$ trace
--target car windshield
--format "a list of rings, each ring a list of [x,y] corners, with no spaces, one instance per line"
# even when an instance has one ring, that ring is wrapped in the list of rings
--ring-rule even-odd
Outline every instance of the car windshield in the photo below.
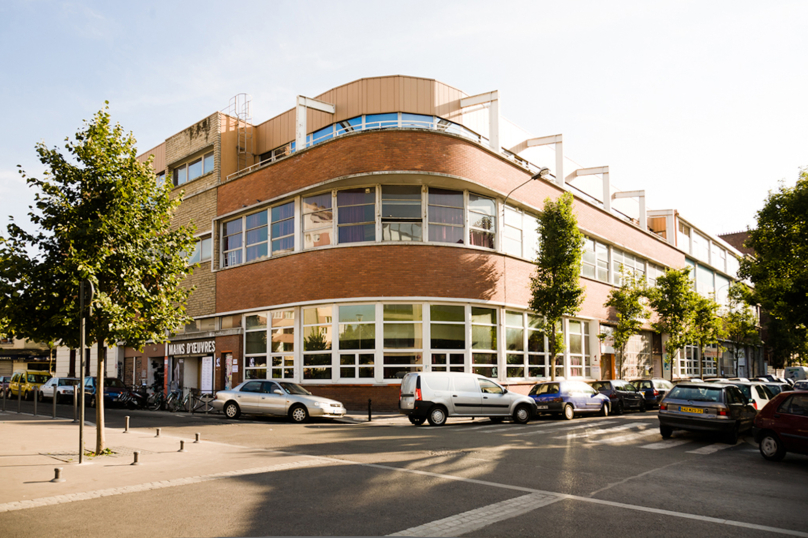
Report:
[[[27,374],[27,381],[30,383],[46,383],[51,376],[44,374]]]
[[[691,387],[675,386],[669,394],[669,398],[674,399],[709,402],[721,402],[721,393],[723,389],[719,387]]]
[[[293,383],[285,382],[280,382],[279,384],[287,393],[297,395],[311,395],[311,393],[304,388],[299,385]]]
[[[104,382],[106,386],[106,387],[113,388],[125,388],[125,385],[119,379],[115,378],[105,378]]]
[[[75,386],[79,383],[77,379],[59,379],[58,382],[59,386]]]

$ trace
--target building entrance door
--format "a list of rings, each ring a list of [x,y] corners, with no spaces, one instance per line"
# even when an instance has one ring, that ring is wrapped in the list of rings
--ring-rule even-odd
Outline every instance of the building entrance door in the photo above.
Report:
[[[605,353],[601,355],[601,379],[615,379],[615,357],[613,353]]]

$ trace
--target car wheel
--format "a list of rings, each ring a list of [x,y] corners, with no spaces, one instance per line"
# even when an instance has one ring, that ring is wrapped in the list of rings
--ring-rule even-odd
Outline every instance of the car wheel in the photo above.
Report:
[[[529,422],[531,413],[529,408],[525,405],[519,405],[515,410],[513,415],[513,419],[515,423],[521,424],[525,424]]]
[[[660,433],[663,438],[664,439],[668,439],[672,436],[673,430],[674,429],[669,426],[660,425]]]
[[[441,426],[445,424],[447,419],[446,409],[441,406],[434,406],[430,411],[428,418],[430,425],[435,426]]]
[[[736,423],[733,428],[731,432],[726,436],[726,440],[727,444],[733,445],[737,444],[740,434],[740,427],[739,423]]]
[[[621,415],[624,414],[624,406],[622,401],[618,401],[617,405],[616,412],[617,415]]]
[[[600,413],[601,416],[606,417],[609,415],[609,405],[608,403],[604,403],[601,408]]]
[[[290,409],[289,413],[289,417],[292,422],[298,423],[302,423],[307,421],[309,417],[309,414],[305,406],[301,405],[295,405]]]
[[[233,402],[228,402],[224,407],[224,413],[227,418],[232,419],[236,419],[240,417],[241,412],[239,407],[237,403]]]
[[[426,417],[417,417],[410,415],[408,418],[412,425],[419,426],[421,425],[426,421]]]
[[[647,409],[645,402],[644,401],[640,403],[640,406],[639,411],[644,413],[645,411],[646,413]]]
[[[41,391],[39,391],[37,395],[38,402],[43,403],[44,401],[44,397]]]
[[[776,434],[769,432],[762,436],[759,445],[760,454],[767,460],[772,461],[781,461],[784,457],[786,453],[785,447]]]
[[[566,420],[572,420],[574,417],[574,409],[572,405],[570,404],[566,404],[563,411],[563,415]]]

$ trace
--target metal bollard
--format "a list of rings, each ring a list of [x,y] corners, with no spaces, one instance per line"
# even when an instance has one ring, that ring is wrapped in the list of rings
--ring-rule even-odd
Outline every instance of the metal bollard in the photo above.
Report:
[[[65,479],[61,478],[61,472],[64,468],[56,468],[54,469],[55,473],[55,477],[50,481],[56,483],[65,481]]]
[[[73,390],[73,421],[74,423],[78,421],[77,418],[77,397],[78,387],[74,385]]]
[[[34,385],[33,396],[33,416],[37,416],[38,391],[38,387]]]
[[[154,436],[158,438],[160,437],[161,429],[162,428],[156,428],[156,436]]]
[[[57,395],[58,393],[56,385],[54,385],[54,389],[52,407],[52,418],[56,420],[56,411]]]
[[[2,411],[5,412],[6,408],[6,389],[4,388],[2,388]]]
[[[184,440],[180,440],[180,450],[177,452],[186,452],[185,447],[185,442]]]
[[[134,460],[132,464],[133,466],[140,465],[139,460],[140,451],[135,451],[133,452],[134,456]]]
[[[368,422],[371,422],[372,420],[372,400],[370,399],[368,399]]]
[[[18,408],[17,413],[21,413],[21,407],[22,391],[20,385],[20,383],[18,383]]]
[[[125,416],[125,429],[123,433],[129,433],[129,428],[130,418],[129,416]]]
[[[200,441],[200,433],[195,433],[195,439],[194,443],[199,443]]]

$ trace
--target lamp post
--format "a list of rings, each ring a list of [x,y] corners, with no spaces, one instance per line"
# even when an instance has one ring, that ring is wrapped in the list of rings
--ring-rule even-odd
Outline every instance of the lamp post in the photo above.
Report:
[[[542,166],[539,171],[527,180],[510,191],[503,202],[502,225],[501,223],[502,233],[501,237],[504,239],[506,208],[507,201],[514,192],[528,183],[533,180],[546,179],[549,175],[550,169]],[[504,302],[507,306],[507,260],[504,260],[504,268],[503,272],[504,286]]]

